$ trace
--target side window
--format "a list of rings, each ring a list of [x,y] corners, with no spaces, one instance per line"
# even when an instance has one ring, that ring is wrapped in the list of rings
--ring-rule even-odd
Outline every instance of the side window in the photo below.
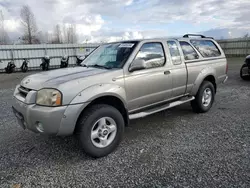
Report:
[[[191,60],[198,59],[199,57],[195,50],[194,49],[189,43],[181,41],[180,44],[183,51],[184,56],[185,60]]]
[[[204,57],[216,57],[221,55],[221,53],[216,45],[210,40],[191,40],[191,42],[195,47],[201,54]]]
[[[161,43],[145,43],[147,44],[143,44],[143,45],[138,53],[135,58],[136,59],[141,59],[145,60],[146,68],[147,69],[151,68],[160,67],[164,65],[165,63],[165,57],[163,47]]]
[[[178,65],[182,63],[180,54],[179,49],[176,42],[174,41],[167,41],[167,42],[169,49],[173,64],[176,65]]]

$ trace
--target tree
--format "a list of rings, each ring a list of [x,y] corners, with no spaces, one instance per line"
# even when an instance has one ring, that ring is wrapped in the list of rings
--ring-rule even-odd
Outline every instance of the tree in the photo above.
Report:
[[[63,24],[63,40],[62,38],[63,43],[67,43],[67,36],[66,38],[67,32],[66,26],[67,25]]]
[[[63,27],[64,43],[69,43],[67,44],[71,43],[74,44],[72,43],[77,43],[78,37],[77,39],[76,29],[76,25],[74,24],[64,24]]]
[[[51,42],[54,43],[58,44],[62,43],[62,41],[61,37],[62,39],[60,26],[58,23],[55,27],[54,32],[54,40]]]
[[[30,44],[39,42],[39,40],[36,36],[37,32],[37,27],[35,18],[33,13],[28,5],[24,5],[21,10],[20,17],[21,15],[21,22],[24,28],[24,34],[22,38],[24,42]]]
[[[44,34],[44,43],[49,44],[51,43],[52,37],[51,39],[51,35],[47,30]]]
[[[250,38],[249,34],[247,33],[242,37],[246,39],[249,38]]]
[[[43,44],[49,43],[48,42],[48,34],[49,33],[40,31],[38,32],[37,33],[37,38],[38,38],[40,43]]]
[[[4,16],[2,10],[0,12],[0,44],[2,45],[9,44],[10,42],[9,36],[8,35],[5,30],[4,19],[5,21]]]
[[[68,36],[68,43],[72,43],[72,44],[77,42],[76,26],[75,24],[70,24],[68,28],[67,34]]]

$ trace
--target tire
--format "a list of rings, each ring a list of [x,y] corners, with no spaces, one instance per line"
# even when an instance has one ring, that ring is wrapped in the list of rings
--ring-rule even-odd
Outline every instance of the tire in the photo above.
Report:
[[[48,71],[49,69],[49,64],[47,62],[45,65],[45,71]]]
[[[9,74],[13,73],[14,72],[14,68],[5,68],[6,73]]]
[[[249,75],[245,76],[247,75],[243,76],[243,69],[249,66],[245,65],[247,64],[243,64],[240,70],[240,77],[244,80],[250,80],[250,75]]]
[[[203,82],[200,87],[195,97],[195,100],[191,101],[191,105],[194,112],[199,113],[204,113],[210,110],[214,101],[215,95],[215,90],[214,86],[211,82],[207,81],[203,81]],[[204,100],[208,102],[203,102],[203,99],[205,91],[208,93],[210,90],[211,94],[209,98],[211,100]]]
[[[10,74],[9,70],[6,66],[5,71],[7,74]]]
[[[49,69],[49,63],[43,63],[39,65],[41,66],[43,71],[48,71]]]
[[[23,73],[24,71],[24,73],[28,71],[28,67],[27,66],[23,66],[21,69]]]
[[[111,106],[104,104],[98,104],[92,106],[85,110],[85,111],[81,116],[77,124],[77,128],[76,132],[78,137],[79,137],[80,143],[83,149],[86,153],[92,157],[96,158],[103,157],[109,154],[115,150],[118,146],[122,139],[123,134],[124,130],[124,121],[123,117],[119,111],[115,108]],[[104,134],[105,130],[109,130],[105,137],[109,139],[110,144],[106,146],[102,145],[101,141],[100,136],[92,140],[92,133],[99,130],[103,130],[102,134]],[[116,132],[111,132],[108,128],[116,123]],[[106,118],[105,123],[108,129],[101,128],[103,124],[103,118]],[[99,135],[99,131],[98,134]]]
[[[42,71],[45,71],[45,65],[43,63],[40,65],[42,69]]]

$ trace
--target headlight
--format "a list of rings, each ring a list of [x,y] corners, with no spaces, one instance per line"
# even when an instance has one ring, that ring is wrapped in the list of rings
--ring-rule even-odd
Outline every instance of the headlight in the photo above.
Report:
[[[40,105],[49,106],[58,106],[62,105],[62,96],[61,92],[55,89],[42,89],[37,92],[36,104]]]

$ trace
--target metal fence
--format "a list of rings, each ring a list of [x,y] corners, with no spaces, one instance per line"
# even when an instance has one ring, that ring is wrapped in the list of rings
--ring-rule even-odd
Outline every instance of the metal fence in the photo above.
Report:
[[[61,57],[65,55],[69,56],[69,66],[76,65],[76,56],[85,55],[89,53],[94,49],[100,45],[98,44],[40,44],[38,45],[0,45],[0,73],[5,72],[4,68],[7,66],[8,62],[13,60],[16,66],[16,71],[19,71],[24,59],[29,59],[29,70],[40,69],[41,58],[47,55],[51,57],[50,64],[50,69],[59,68],[60,64]],[[228,39],[226,40],[219,40],[217,41],[220,45],[224,51],[227,57],[232,57],[245,56],[250,54],[250,39]]]
[[[62,56],[67,55],[69,58],[69,66],[76,65],[76,56],[84,55],[88,54],[97,47],[100,45],[98,44],[42,44],[38,45],[0,45],[0,72],[5,72],[4,68],[7,66],[8,62],[13,60],[16,66],[16,71],[19,71],[24,59],[29,59],[29,65],[28,63],[29,70],[33,70],[40,69],[41,60],[44,56],[48,55],[50,58],[50,69],[59,68]]]
[[[220,45],[224,51],[227,57],[238,57],[243,56],[250,55],[250,39],[229,39],[225,40],[219,40],[217,41]]]

